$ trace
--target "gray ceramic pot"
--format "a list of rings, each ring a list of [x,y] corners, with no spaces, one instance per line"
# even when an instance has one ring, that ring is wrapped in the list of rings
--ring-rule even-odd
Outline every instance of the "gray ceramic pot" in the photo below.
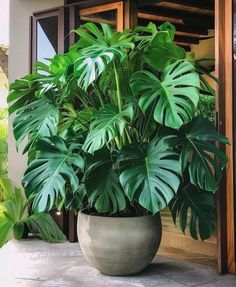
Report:
[[[82,251],[88,262],[102,273],[107,275],[118,276],[133,275],[145,269],[150,263],[156,254],[160,244],[162,232],[161,218],[159,213],[154,216],[130,217],[123,217],[119,218],[88,215],[84,213],[80,212],[78,218],[78,224],[77,228],[79,241]]]

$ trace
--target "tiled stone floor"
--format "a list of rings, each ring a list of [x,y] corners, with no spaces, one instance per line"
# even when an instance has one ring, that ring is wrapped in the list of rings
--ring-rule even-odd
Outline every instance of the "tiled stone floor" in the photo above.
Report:
[[[209,287],[215,286],[226,287],[236,287],[236,276],[232,275],[221,276],[211,267],[205,266],[184,261],[179,261],[168,258],[157,256],[149,268],[142,273],[138,275],[130,277],[108,277],[101,274],[96,270],[88,265],[81,252],[78,243],[48,244],[38,240],[32,240],[18,241],[11,240],[4,248],[0,249],[0,286],[3,287],[97,287],[168,287],[198,286]]]

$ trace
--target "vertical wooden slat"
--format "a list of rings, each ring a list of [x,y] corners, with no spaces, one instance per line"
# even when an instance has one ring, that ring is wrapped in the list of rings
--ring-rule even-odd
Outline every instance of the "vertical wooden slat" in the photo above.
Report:
[[[225,128],[226,136],[229,138],[231,145],[227,146],[226,153],[229,159],[229,164],[227,170],[226,190],[227,192],[227,257],[228,271],[236,274],[236,260],[235,253],[236,255],[235,244],[235,205],[234,174],[234,147],[233,128],[234,130],[233,121],[233,104],[234,106],[233,97],[233,33],[233,0],[229,0],[225,2],[225,12],[224,16],[225,22],[225,66],[226,66],[225,73],[225,103],[226,111],[225,124]]]
[[[124,21],[124,28],[129,29],[135,28],[138,24],[138,12],[137,1],[129,0],[124,0],[124,17],[123,15]]]
[[[34,19],[33,16],[30,16],[29,21],[30,25],[29,30],[29,52],[30,50],[29,59],[29,69],[28,67],[29,73],[32,73],[33,61],[34,56],[35,58],[34,52],[35,54],[35,41],[34,36],[35,38],[33,31],[35,31],[34,23]]]
[[[114,4],[114,5],[116,4],[117,6],[117,31],[121,32],[122,30],[123,32],[124,26],[123,10],[123,3],[122,1],[120,2]]]
[[[77,234],[77,214],[76,216],[73,212],[69,212],[69,230],[68,239],[70,242],[74,242],[78,241]]]
[[[33,65],[35,62],[37,58],[37,20],[35,16],[32,16],[31,19],[31,28],[30,30],[31,34],[30,39],[31,37],[31,50],[30,54],[31,58],[30,63],[30,72],[32,72]]]
[[[233,129],[233,53],[232,49],[233,45],[232,17],[233,13],[233,4],[232,0],[223,1],[219,0],[215,0],[215,19],[216,25],[215,29],[216,33],[216,72],[220,80],[220,84],[217,92],[218,126],[221,133],[227,136],[231,144],[224,149],[229,160],[226,170],[224,179],[222,182],[221,188],[218,194],[217,204],[218,212],[217,220],[218,222],[218,270],[222,273],[228,271],[234,273],[236,272],[235,257],[235,220],[234,215],[235,211],[234,196],[234,168]]]
[[[69,45],[73,45],[75,42],[75,33],[71,33],[71,31],[77,28],[76,25],[76,10],[75,6],[70,6],[69,9],[69,36],[68,34],[69,40]]]
[[[215,64],[216,74],[221,80],[221,84],[218,86],[216,103],[217,125],[220,133],[225,134],[224,118],[225,116],[225,109],[223,108],[220,109],[219,107],[225,107],[225,96],[219,96],[224,94],[224,65],[221,64],[222,54],[222,47],[220,50],[219,48],[222,41],[221,36],[223,31],[223,27],[222,22],[220,18],[221,0],[216,0],[215,3],[215,52],[216,62]],[[222,179],[220,188],[217,194],[217,251],[218,253],[217,258],[217,262],[218,272],[223,273],[227,272],[227,236],[226,213],[226,175],[225,172]],[[224,150],[224,146],[220,148]]]
[[[65,49],[65,43],[64,41],[65,37],[65,24],[64,26],[65,20],[65,11],[64,7],[62,7],[58,9],[58,53],[64,53]]]

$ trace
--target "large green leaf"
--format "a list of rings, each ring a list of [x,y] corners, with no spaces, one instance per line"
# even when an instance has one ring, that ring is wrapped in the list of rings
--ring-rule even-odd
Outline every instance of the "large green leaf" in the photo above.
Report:
[[[86,90],[90,84],[94,82],[98,77],[105,69],[112,60],[116,59],[123,60],[127,54],[126,49],[132,49],[135,45],[131,42],[132,38],[132,34],[127,30],[126,30],[121,33],[114,33],[110,27],[105,24],[101,24],[101,30],[93,23],[88,23],[78,28],[75,32],[82,38],[73,48],[84,48],[79,50],[81,54],[77,59],[75,63],[75,74],[78,78],[78,85]]]
[[[154,23],[150,22],[147,26],[137,26],[135,29],[136,34],[135,37],[135,41],[139,42],[138,43],[138,49],[142,50],[146,48],[146,46],[150,44],[150,43],[154,38],[157,35],[158,31],[157,27]]]
[[[72,144],[71,146],[67,147],[65,141],[60,138],[55,136],[56,137],[47,138],[39,140],[36,147],[39,153],[35,160],[29,165],[23,179],[23,185],[25,188],[27,196],[33,203],[33,209],[41,212],[52,208],[55,204],[61,206],[64,202],[66,194],[66,185],[74,192],[76,191],[79,185],[79,180],[76,173],[77,169],[83,170],[84,161],[77,149],[78,147]]]
[[[164,140],[157,137],[152,142],[140,144],[138,143],[134,143],[124,147],[120,152],[119,161],[121,170],[120,181],[124,189],[126,194],[131,201],[137,201],[146,209],[154,213],[166,207],[167,205],[174,196],[178,189],[180,181],[178,175],[180,172],[180,166],[177,154],[166,149],[164,144]]]
[[[37,80],[40,76],[36,74],[30,74],[18,80],[11,84],[10,89],[11,91],[7,99],[8,103],[12,103],[11,104],[9,108],[9,113],[11,114],[17,110],[23,107],[36,100],[38,98],[35,96],[39,86]]]
[[[63,108],[65,109],[62,113],[62,117],[63,117],[59,127],[59,133],[62,134],[66,133],[70,129],[71,129],[76,132],[79,132],[89,130],[89,124],[94,112],[92,109],[88,110],[89,109],[84,109],[79,111],[75,110],[72,104],[68,103],[66,103]]]
[[[227,162],[227,158],[224,153],[217,148],[214,143],[215,141],[220,143],[227,144],[228,140],[223,136],[218,133],[215,128],[213,123],[206,119],[202,117],[196,117],[192,122],[182,128],[180,132],[179,138],[174,139],[176,142],[176,144],[182,144],[183,146],[180,159],[181,161],[182,171],[186,168],[189,161],[189,171],[190,179],[191,183],[195,185],[204,190],[211,191],[217,191],[219,182],[222,176],[222,169],[226,166]]]
[[[84,208],[84,203],[87,199],[87,194],[86,190],[85,185],[86,184],[82,183],[78,186],[78,189],[73,193],[68,193],[66,199],[65,204],[65,208],[71,211],[77,212],[79,210]]]
[[[83,146],[84,150],[90,153],[93,153],[103,147],[107,143],[111,142],[116,137],[123,134],[125,126],[127,125],[127,120],[132,120],[133,116],[133,109],[131,105],[123,111],[119,112],[118,108],[114,105],[108,105],[94,113],[93,120],[90,127],[90,131],[87,137]]]
[[[177,216],[179,216],[179,220],[180,228],[184,234],[188,224],[189,224],[189,228],[190,234],[194,239],[198,239],[198,233],[202,241],[203,240],[208,239],[215,231],[216,220],[215,216],[216,212],[215,207],[215,198],[213,194],[209,192],[200,190],[193,185],[189,184],[181,187],[176,195],[169,205],[172,215],[174,222],[176,223]]]
[[[114,213],[118,212],[122,210],[126,207],[126,202],[124,193],[120,183],[118,174],[111,159],[110,153],[107,149],[103,149],[96,152],[93,157],[90,155],[88,160],[90,164],[85,176],[85,185],[88,196],[89,203],[99,212],[104,213],[109,212]]]
[[[59,121],[59,111],[51,102],[41,99],[29,104],[18,110],[17,114],[13,121],[13,127],[14,135],[16,140],[17,146],[22,142],[25,137],[31,133],[33,133],[33,138],[38,139],[44,137],[48,137],[56,134],[57,130],[57,126]],[[32,140],[31,136],[29,140]]]
[[[147,63],[151,66],[159,71],[161,71],[170,64],[176,62],[177,60],[181,60],[185,59],[186,54],[185,49],[174,44],[175,27],[171,24],[167,22],[160,26],[158,31],[154,34],[156,37],[151,38],[151,42],[149,46],[144,53],[144,58]]]
[[[26,223],[28,227],[31,232],[36,233],[45,241],[48,242],[63,242],[66,240],[66,236],[65,236],[51,216],[50,214],[44,213],[36,213],[38,214],[33,214],[27,218],[24,222]]]
[[[199,91],[200,83],[198,74],[194,71],[194,67],[188,61],[177,62],[164,69],[161,81],[153,74],[150,72],[145,70],[136,72],[133,76],[131,82],[132,88],[135,94],[139,99],[139,105],[145,113],[151,105],[155,105],[154,114],[154,118],[158,123],[176,129],[180,128],[184,124],[189,122],[194,117],[199,98]]]

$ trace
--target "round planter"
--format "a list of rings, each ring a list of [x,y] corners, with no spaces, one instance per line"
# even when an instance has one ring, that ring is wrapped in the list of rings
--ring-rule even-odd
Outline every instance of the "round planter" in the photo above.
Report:
[[[162,232],[162,228],[160,214],[137,217],[106,217],[90,215],[80,212],[78,218],[78,222],[77,229],[79,242],[83,253],[88,262],[102,273],[107,275],[120,276],[133,275],[145,269],[150,263],[156,254],[160,244]]]

